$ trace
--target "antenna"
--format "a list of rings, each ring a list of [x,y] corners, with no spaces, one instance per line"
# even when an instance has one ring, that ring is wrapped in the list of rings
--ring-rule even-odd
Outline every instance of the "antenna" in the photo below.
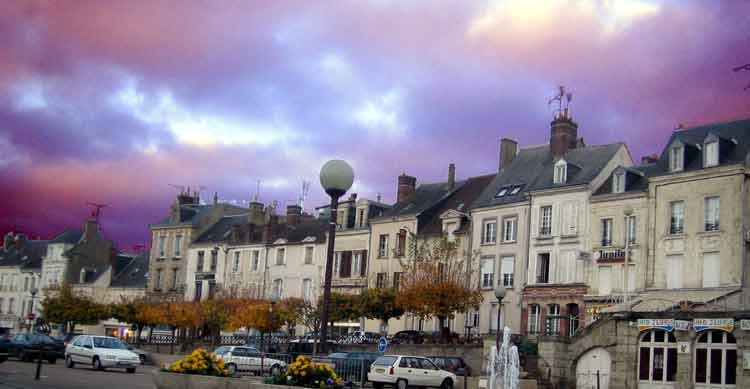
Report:
[[[261,183],[261,180],[256,180],[256,192],[253,199],[254,202],[258,202],[259,200],[259,195]]]
[[[554,110],[556,117],[561,116],[568,117],[568,112],[569,106],[573,96],[571,92],[566,92],[565,87],[561,85],[562,86],[558,86],[558,91],[548,102],[548,106],[557,101],[557,109]]]
[[[107,204],[100,204],[91,202],[87,202],[86,205],[89,206],[93,207],[95,209],[92,209],[91,217],[94,217],[98,224],[99,218],[101,214],[101,209],[110,206]]]
[[[302,184],[302,191],[301,196],[299,200],[299,205],[304,211],[304,204],[308,196],[310,188],[310,182],[303,179]]]

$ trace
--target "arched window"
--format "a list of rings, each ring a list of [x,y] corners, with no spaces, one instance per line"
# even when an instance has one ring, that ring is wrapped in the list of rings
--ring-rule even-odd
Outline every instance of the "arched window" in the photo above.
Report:
[[[696,388],[736,388],[737,351],[737,347],[736,340],[732,334],[721,330],[708,330],[700,334],[697,339],[695,347],[694,374],[694,380]]]
[[[675,337],[671,332],[660,330],[650,330],[642,333],[639,345],[639,356],[638,360],[639,372],[639,382],[645,386],[648,384],[656,384],[674,382],[676,378],[677,366],[677,345]]]

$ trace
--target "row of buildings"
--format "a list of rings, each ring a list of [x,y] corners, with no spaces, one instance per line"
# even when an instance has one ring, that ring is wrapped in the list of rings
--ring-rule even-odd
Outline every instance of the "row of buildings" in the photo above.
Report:
[[[626,144],[587,145],[578,134],[578,125],[564,109],[551,122],[549,144],[524,147],[509,139],[500,140],[499,169],[487,175],[457,179],[455,165],[449,164],[445,181],[417,185],[417,178],[404,174],[397,177],[396,203],[388,204],[352,195],[338,206],[333,288],[354,293],[363,288],[398,288],[408,235],[415,234],[419,239],[460,238],[462,255],[477,270],[476,285],[484,294],[484,303],[473,312],[457,313],[448,324],[454,332],[494,333],[499,309],[503,326],[532,337],[547,334],[573,335],[605,313],[627,303],[629,309],[671,309],[686,304],[742,304],[746,303],[748,222],[747,157],[750,150],[750,119],[674,130],[661,152],[635,164]],[[180,193],[165,220],[150,226],[152,235],[148,292],[180,299],[206,299],[223,289],[268,298],[300,297],[313,300],[321,293],[327,241],[326,226],[329,210],[322,206],[315,217],[294,204],[282,211],[254,200],[247,208],[218,202],[202,204],[195,193]],[[435,319],[406,316],[388,322],[389,332],[405,329],[438,330]],[[348,327],[383,332],[384,323],[365,321],[336,324],[343,331]],[[497,285],[508,291],[501,305],[494,296]]]

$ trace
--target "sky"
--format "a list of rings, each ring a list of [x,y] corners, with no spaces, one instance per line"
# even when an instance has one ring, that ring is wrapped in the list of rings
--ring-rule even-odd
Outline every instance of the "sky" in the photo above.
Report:
[[[327,202],[317,177],[323,162],[335,158],[347,160],[356,172],[353,193],[393,203],[399,173],[415,175],[420,183],[446,180],[448,163],[455,162],[458,178],[496,172],[500,137],[516,138],[521,147],[547,143],[552,109],[547,103],[561,84],[574,94],[570,109],[587,144],[626,142],[634,158],[660,151],[674,127],[750,117],[750,73],[731,70],[750,61],[750,1],[583,1],[399,1],[381,0],[333,1],[73,1],[0,1],[0,191],[0,232],[19,231],[46,239],[68,228],[79,228],[91,211],[88,202],[108,204],[101,216],[103,232],[122,249],[149,242],[148,225],[166,217],[180,186],[200,188],[204,198],[247,202],[257,194],[262,202],[288,204],[300,198],[303,180],[311,182],[306,210]]]

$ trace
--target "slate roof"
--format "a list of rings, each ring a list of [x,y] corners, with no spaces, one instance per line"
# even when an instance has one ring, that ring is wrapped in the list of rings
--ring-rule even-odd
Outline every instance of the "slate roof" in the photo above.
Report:
[[[199,236],[194,243],[198,244],[203,243],[213,243],[224,242],[230,240],[233,226],[240,226],[247,223],[247,214],[239,214],[241,215],[225,216],[223,217]]]
[[[83,235],[83,231],[77,231],[69,230],[60,234],[53,239],[50,243],[53,244],[61,243],[70,244],[74,244],[79,242]]]
[[[184,204],[180,206],[180,222],[173,222],[171,216],[165,218],[161,221],[159,223],[151,224],[150,227],[165,227],[188,226],[198,226],[201,222],[210,216],[214,208],[214,204]],[[232,213],[247,212],[247,209],[246,209],[229,204],[223,204],[218,204],[224,207]]]
[[[508,167],[499,172],[474,203],[473,208],[481,208],[525,201],[528,197],[527,191],[541,190],[590,183],[625,144],[619,143],[614,144],[586,146],[569,150],[563,157],[568,164],[568,176],[565,184],[554,184],[553,180],[555,159],[550,150],[550,145],[541,145],[521,149]],[[496,196],[502,189],[508,189],[503,196]],[[517,187],[517,193],[513,192]]]
[[[0,266],[5,267],[19,267],[23,269],[41,269],[42,259],[46,254],[48,244],[51,242],[47,240],[27,240],[22,248],[18,250],[13,246],[7,250],[4,248],[0,250]]]
[[[454,210],[465,213],[468,213],[475,201],[496,176],[493,174],[481,176],[473,177],[466,180],[464,184],[458,189],[453,192],[443,201],[437,206],[429,211],[430,215],[426,220],[420,220],[419,226],[419,233],[432,234],[438,234],[442,233],[442,221],[440,218],[441,214],[449,210]]]
[[[272,242],[278,239],[285,239],[287,244],[301,243],[305,238],[312,237],[316,238],[315,243],[320,243],[325,241],[328,224],[324,221],[316,220],[306,221],[292,225],[288,224],[278,224],[272,238]]]
[[[147,279],[149,264],[149,255],[147,251],[142,253],[132,254],[121,253],[117,257],[117,264],[113,271],[113,278],[111,283],[111,287],[128,288],[145,288],[147,283]]]
[[[417,185],[415,192],[408,200],[394,204],[390,209],[385,210],[381,216],[370,220],[379,220],[379,219],[418,215],[427,210],[443,199],[449,194],[461,188],[467,181],[456,181],[453,189],[450,189],[447,182],[426,184]]]

